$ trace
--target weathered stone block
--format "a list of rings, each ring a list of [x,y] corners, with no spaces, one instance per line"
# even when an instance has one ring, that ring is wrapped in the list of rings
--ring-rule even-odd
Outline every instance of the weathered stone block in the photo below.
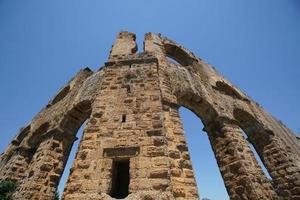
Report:
[[[185,197],[185,189],[183,188],[179,188],[177,187],[173,189],[173,193],[175,198],[180,197]]]
[[[161,136],[162,134],[162,130],[148,130],[150,131],[146,131],[146,134],[149,136]]]
[[[145,156],[155,157],[160,156],[166,156],[166,149],[162,147],[155,147],[149,146],[151,147],[146,147],[145,150]]]
[[[151,171],[149,175],[149,178],[168,178],[169,174],[168,170],[166,169],[158,169],[160,170]]]
[[[173,150],[169,151],[169,157],[175,159],[179,159],[180,157],[180,153],[176,150]]]
[[[140,151],[140,148],[138,147],[119,147],[115,148],[105,148],[103,151],[103,156],[106,157],[130,157],[138,155]]]

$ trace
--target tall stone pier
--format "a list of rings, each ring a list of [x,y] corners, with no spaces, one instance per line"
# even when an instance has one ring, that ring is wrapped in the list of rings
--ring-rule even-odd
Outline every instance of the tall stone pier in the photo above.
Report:
[[[144,43],[144,52],[138,54],[135,34],[127,32],[120,32],[112,48],[107,62],[96,73],[87,68],[80,70],[49,102],[14,138],[0,158],[0,180],[15,180],[18,184],[17,190],[13,195],[15,200],[40,200],[53,199],[74,141],[78,139],[76,135],[80,127],[84,124],[84,131],[62,196],[62,200],[138,199],[147,200],[154,199],[169,200],[200,199],[178,109],[182,106],[188,108],[200,118],[207,133],[228,193],[232,200],[251,200],[300,199],[300,140],[292,131],[265,111],[255,102],[224,78],[212,67],[183,47],[159,34],[146,33]],[[249,145],[252,144],[263,162],[272,179],[265,176]]]

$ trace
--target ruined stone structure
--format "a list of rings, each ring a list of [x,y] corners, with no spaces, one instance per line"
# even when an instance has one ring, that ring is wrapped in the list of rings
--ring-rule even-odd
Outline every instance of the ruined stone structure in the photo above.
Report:
[[[87,68],[82,70],[65,86],[58,93],[24,129],[23,127],[1,156],[0,167],[0,179],[12,179],[18,181],[19,186],[14,195],[14,200],[44,200],[53,198],[78,130],[86,121],[84,132],[63,194],[62,200],[87,200],[119,198],[148,200],[153,199],[199,199],[187,146],[178,110],[181,105],[194,112],[202,121],[207,133],[226,187],[231,199],[267,200],[274,199],[300,199],[300,141],[291,130],[278,121],[247,96],[217,73],[215,69],[186,49],[159,34],[147,33],[144,42],[144,52],[138,54],[134,33],[120,32],[111,50],[108,62],[95,73]],[[249,143],[253,144],[269,173],[272,179],[267,179],[249,147]],[[171,62],[172,58],[178,62]]]

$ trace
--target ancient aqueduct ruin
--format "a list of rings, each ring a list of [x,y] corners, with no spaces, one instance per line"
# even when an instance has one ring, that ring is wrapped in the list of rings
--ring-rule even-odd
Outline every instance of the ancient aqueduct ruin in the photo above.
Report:
[[[16,180],[19,186],[14,195],[15,200],[49,200],[53,198],[62,174],[78,130],[86,122],[85,128],[62,198],[64,200],[109,199],[115,198],[138,199],[200,199],[197,188],[180,117],[178,111],[179,107],[183,106],[195,113],[201,120],[207,133],[228,193],[231,199],[267,200],[274,199],[300,199],[300,140],[292,131],[265,111],[255,102],[225,79],[212,67],[183,47],[159,34],[146,33],[144,43],[144,52],[138,54],[135,34],[127,32],[119,33],[110,53],[109,59],[102,68],[94,72],[87,68],[80,70],[32,120],[26,127],[21,129],[1,156],[0,165],[0,180]],[[249,142],[253,145],[273,180],[266,177],[249,146]],[[171,62],[168,58],[175,59],[177,63]]]

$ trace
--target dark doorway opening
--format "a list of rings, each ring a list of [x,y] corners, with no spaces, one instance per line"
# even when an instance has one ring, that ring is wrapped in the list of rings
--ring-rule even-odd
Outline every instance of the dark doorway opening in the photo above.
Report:
[[[126,122],[126,115],[124,113],[122,116],[122,123]]]
[[[115,198],[120,199],[127,197],[129,192],[128,190],[129,188],[129,159],[125,159],[127,160],[115,160],[113,161],[112,172],[112,180],[111,197]]]

